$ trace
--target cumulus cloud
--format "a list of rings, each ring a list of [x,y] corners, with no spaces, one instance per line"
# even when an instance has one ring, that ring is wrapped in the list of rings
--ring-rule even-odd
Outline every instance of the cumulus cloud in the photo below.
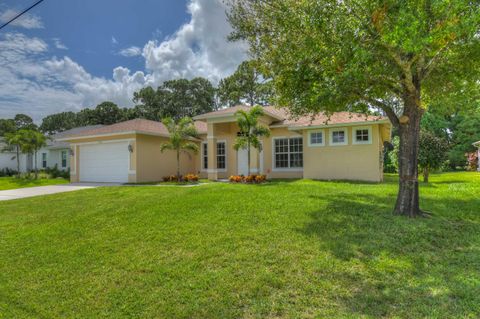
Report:
[[[68,47],[62,43],[60,39],[58,38],[52,38],[52,40],[56,48],[62,50],[68,50]]]
[[[138,47],[134,46],[131,47],[123,49],[118,53],[121,55],[127,57],[131,57],[140,56],[142,53],[142,49]]]
[[[166,80],[180,78],[206,77],[215,84],[222,78],[231,74],[246,57],[246,44],[228,42],[227,37],[231,30],[225,15],[225,7],[220,0],[190,0],[187,11],[192,15],[190,21],[182,26],[173,34],[162,41],[156,40],[148,41],[143,48],[131,47],[121,51],[126,56],[142,56],[145,60],[146,72],[136,71],[120,66],[113,69],[111,78],[97,77],[92,75],[79,64],[68,56],[60,57],[49,56],[49,47],[45,41],[19,33],[8,33],[0,36],[0,77],[9,80],[0,82],[0,117],[11,117],[17,113],[28,113],[37,121],[49,114],[70,110],[77,111],[85,107],[92,107],[105,100],[110,100],[121,106],[133,106],[132,98],[134,92],[145,86],[157,86]],[[55,48],[59,49],[63,44],[52,39]],[[111,43],[115,45],[119,42],[112,36]]]
[[[36,29],[44,27],[40,17],[28,13],[26,13],[9,24],[13,26],[29,29]],[[5,23],[17,15],[20,12],[10,9],[8,9],[0,14],[0,22]]]

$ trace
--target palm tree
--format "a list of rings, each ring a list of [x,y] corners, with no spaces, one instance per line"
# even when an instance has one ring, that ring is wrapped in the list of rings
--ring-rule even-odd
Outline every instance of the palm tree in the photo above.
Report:
[[[40,132],[33,130],[28,130],[26,133],[26,148],[28,148],[30,152],[30,153],[34,153],[35,171],[35,179],[39,178],[38,177],[38,169],[37,156],[38,152],[42,147],[46,146],[46,141],[47,139],[45,135],[44,135]]]
[[[19,131],[15,132],[7,133],[5,135],[5,141],[7,145],[7,147],[3,150],[9,150],[14,149],[16,153],[17,169],[17,177],[20,177],[20,155],[23,142],[23,135],[19,133]]]
[[[250,150],[252,146],[260,152],[262,151],[262,145],[260,141],[260,137],[266,137],[270,136],[270,130],[265,126],[259,124],[258,120],[264,113],[262,107],[258,106],[253,106],[249,111],[242,110],[238,110],[235,114],[240,131],[239,135],[235,141],[234,148],[237,152],[240,149],[247,149],[248,159],[248,175],[250,175]]]
[[[188,117],[183,118],[176,123],[173,119],[168,117],[163,119],[162,122],[166,127],[170,135],[169,142],[161,144],[161,152],[164,152],[166,150],[171,150],[176,151],[177,165],[177,175],[178,181],[180,178],[180,152],[183,151],[187,152],[190,151],[197,153],[199,148],[197,144],[191,141],[192,138],[195,138],[199,135],[195,127],[192,119]]]

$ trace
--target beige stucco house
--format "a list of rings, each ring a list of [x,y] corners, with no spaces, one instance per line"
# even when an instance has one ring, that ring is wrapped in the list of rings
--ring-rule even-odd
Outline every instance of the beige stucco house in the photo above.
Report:
[[[284,108],[264,107],[264,115],[259,121],[271,129],[271,136],[262,140],[263,148],[261,152],[251,149],[251,172],[265,174],[270,178],[346,179],[350,180],[381,181],[383,177],[383,146],[385,141],[390,141],[391,125],[387,118],[345,112],[335,113],[329,117],[322,115],[292,119]],[[71,182],[128,182],[135,183],[161,180],[163,176],[174,174],[176,170],[175,152],[160,153],[160,144],[168,139],[168,132],[162,123],[141,119],[137,119],[85,131],[62,138],[71,146]],[[247,174],[248,167],[247,150],[234,151],[233,145],[239,130],[236,123],[235,112],[240,109],[248,109],[248,106],[237,106],[201,115],[194,118],[196,127],[200,135],[197,141],[201,149],[198,154],[183,153],[181,157],[181,174],[198,173],[201,177],[214,180],[227,178],[231,175]]]

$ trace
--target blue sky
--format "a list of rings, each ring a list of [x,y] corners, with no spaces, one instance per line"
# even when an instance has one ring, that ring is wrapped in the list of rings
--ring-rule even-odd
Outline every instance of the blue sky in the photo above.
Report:
[[[221,0],[121,0],[46,0],[16,22],[0,31],[0,118],[9,117],[21,112],[29,114],[37,121],[51,113],[94,106],[104,100],[111,100],[122,106],[133,106],[131,99],[134,91],[148,85],[156,86],[167,79],[183,77],[205,76],[216,84],[219,79],[232,73],[238,64],[247,57],[245,44],[227,42],[226,37],[231,30],[225,16],[225,8]],[[0,20],[4,21],[17,12],[32,4],[34,0],[9,0],[0,2]]]

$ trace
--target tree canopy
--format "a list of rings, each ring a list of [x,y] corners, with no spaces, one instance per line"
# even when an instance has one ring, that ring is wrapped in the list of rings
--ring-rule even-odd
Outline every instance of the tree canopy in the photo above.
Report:
[[[272,90],[272,86],[270,82],[265,80],[255,65],[254,61],[245,61],[240,64],[235,72],[231,75],[221,80],[218,87],[218,97],[221,105],[229,107],[244,103],[248,104],[252,106],[257,105],[267,105],[273,94]]]
[[[459,99],[474,99],[478,91],[478,76],[480,68],[480,1],[460,0],[456,1],[442,0],[346,0],[341,2],[334,0],[262,0],[229,0],[230,6],[229,19],[234,29],[231,40],[245,39],[250,45],[250,52],[265,76],[272,79],[279,105],[288,106],[294,114],[309,114],[323,112],[377,108],[387,115],[399,134],[399,190],[394,213],[413,217],[422,215],[419,205],[418,180],[418,158],[421,118],[430,104],[442,105],[442,101],[455,97]]]

